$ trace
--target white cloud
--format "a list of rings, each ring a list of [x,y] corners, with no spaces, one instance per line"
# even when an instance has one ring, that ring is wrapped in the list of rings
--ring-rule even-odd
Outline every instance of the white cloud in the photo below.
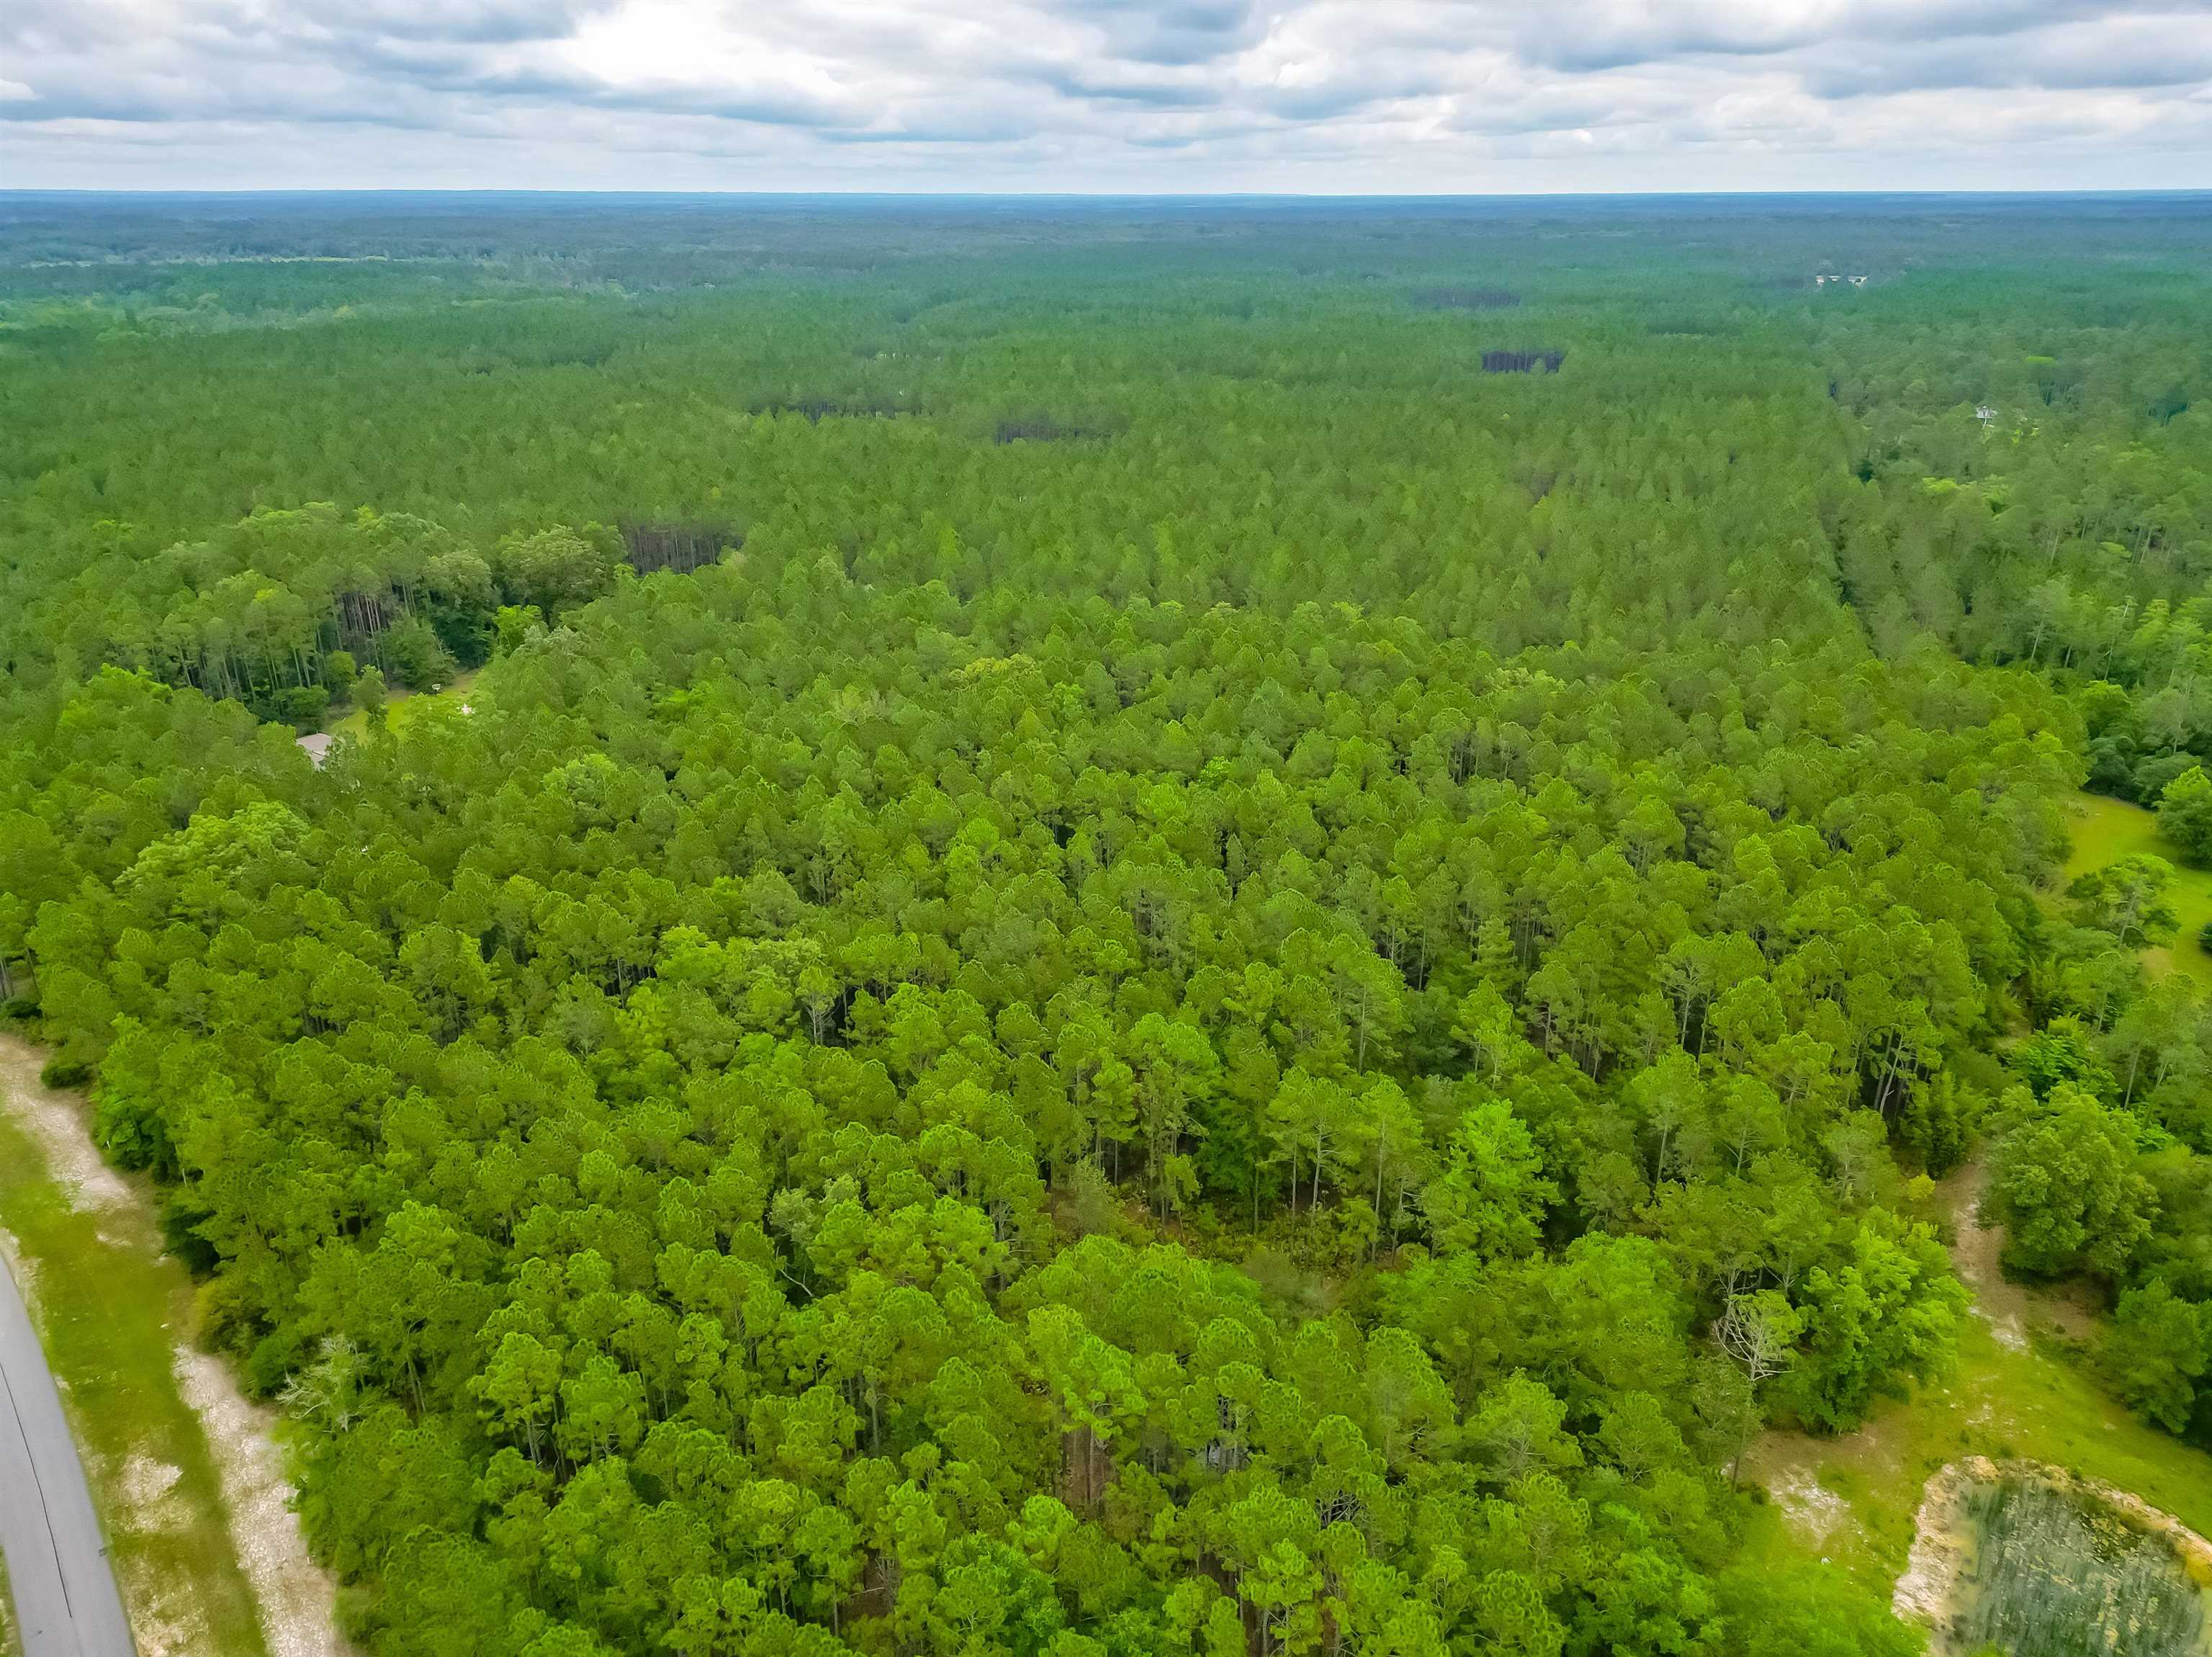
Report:
[[[1528,189],[2212,186],[2212,0],[11,0],[0,12],[0,184],[91,186],[447,186],[729,188],[1428,191]]]

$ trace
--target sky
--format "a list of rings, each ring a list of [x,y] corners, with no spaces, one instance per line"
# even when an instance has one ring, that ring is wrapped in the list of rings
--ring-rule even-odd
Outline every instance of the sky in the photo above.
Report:
[[[466,188],[1385,193],[1805,189],[2158,189],[2212,187],[2212,0],[2105,4],[2090,0],[0,0],[0,186],[120,189]]]

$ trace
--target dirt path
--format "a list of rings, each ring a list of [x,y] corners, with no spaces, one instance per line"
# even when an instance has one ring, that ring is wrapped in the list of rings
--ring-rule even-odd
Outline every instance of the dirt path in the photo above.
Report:
[[[2000,1264],[2006,1237],[2002,1225],[1984,1223],[1981,1211],[1990,1177],[1985,1158],[1978,1154],[1938,1185],[1937,1191],[1955,1234],[1950,1252],[1954,1270],[1973,1295],[1972,1310],[1988,1325],[1998,1343],[2010,1351],[2027,1350],[2029,1329],[2038,1321],[2051,1324],[2069,1337],[2086,1340],[2094,1333],[2094,1312],[2086,1300],[2070,1288],[2031,1288],[2006,1280]]]
[[[175,1342],[169,1359],[179,1395],[198,1417],[217,1476],[232,1546],[252,1594],[269,1657],[347,1657],[350,1648],[335,1626],[333,1583],[307,1555],[273,1434],[274,1416],[242,1396],[224,1365],[181,1342]],[[156,1257],[161,1247],[149,1186],[118,1174],[103,1161],[92,1140],[82,1098],[46,1087],[39,1080],[44,1054],[12,1036],[0,1035],[0,1109],[40,1148],[52,1178],[75,1211],[98,1218],[100,1241]],[[116,1480],[120,1499],[130,1502],[145,1469],[125,1468]],[[33,1282],[24,1283],[27,1296],[36,1298]]]

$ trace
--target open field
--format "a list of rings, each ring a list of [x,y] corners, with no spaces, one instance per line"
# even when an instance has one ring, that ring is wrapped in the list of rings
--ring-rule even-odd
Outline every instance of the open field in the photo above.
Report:
[[[2155,813],[2143,807],[2107,796],[2083,794],[2077,798],[2070,826],[2074,847],[2062,875],[2064,882],[2134,854],[2149,854],[2167,861],[2176,870],[2171,897],[2180,923],[2173,945],[2143,951],[2145,964],[2151,972],[2180,972],[2204,984],[2212,985],[2212,959],[2198,942],[2198,935],[2212,917],[2212,872],[2185,865],[2180,850],[2159,832]]]

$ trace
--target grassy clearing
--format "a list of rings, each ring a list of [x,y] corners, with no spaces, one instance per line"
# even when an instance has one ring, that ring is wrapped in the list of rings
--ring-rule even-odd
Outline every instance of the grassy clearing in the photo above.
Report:
[[[1906,1566],[1924,1484],[1942,1465],[1970,1455],[2037,1459],[2135,1494],[2203,1534],[2212,1534],[2212,1457],[2142,1422],[2118,1404],[2089,1368],[2083,1337],[2094,1334],[2094,1321],[2076,1301],[2003,1282],[1995,1271],[2001,1233],[1976,1228],[1971,1215],[1980,1189],[1978,1169],[1947,1180],[1944,1191],[1960,1238],[1954,1259],[1978,1301],[1962,1336],[1958,1370],[1948,1381],[1918,1389],[1908,1401],[1885,1405],[1860,1431],[1832,1440],[1786,1432],[1765,1435],[1746,1459],[1747,1476],[1773,1495],[1749,1538],[1753,1555],[1780,1562],[1808,1556],[1828,1559],[1884,1600]]]
[[[2108,797],[2085,794],[2075,798],[2070,825],[2074,849],[2063,869],[2064,882],[2136,853],[2154,855],[2173,865],[2176,875],[2171,897],[2180,923],[2174,944],[2142,952],[2146,966],[2153,974],[2177,971],[2212,987],[2212,959],[2197,941],[2199,933],[2212,918],[2212,872],[2185,865],[2180,850],[2159,832],[2155,813],[2143,807]]]
[[[406,722],[429,707],[461,698],[473,684],[478,674],[473,671],[459,674],[440,692],[416,692],[397,687],[387,691],[386,710],[389,727],[395,732],[404,728]],[[326,727],[332,735],[350,735],[358,740],[367,738],[366,716],[357,709]]]
[[[1830,1441],[1784,1432],[1766,1435],[1747,1459],[1747,1476],[1766,1487],[1775,1498],[1753,1526],[1752,1553],[1778,1562],[1809,1556],[1830,1560],[1884,1599],[1905,1566],[1924,1484],[1941,1466],[1971,1454],[2038,1459],[2133,1492],[2203,1533],[2212,1525],[2212,1459],[2129,1416],[2054,1337],[2039,1333],[2025,1352],[2008,1349],[1978,1319],[1965,1334],[1958,1373],[1949,1383],[1920,1389],[1910,1401],[1887,1406],[1861,1431]]]
[[[181,1397],[171,1362],[172,1339],[189,1321],[192,1291],[183,1269],[161,1253],[146,1205],[93,1200],[56,1177],[41,1144],[14,1118],[0,1114],[0,1220],[25,1270],[22,1278],[86,1465],[141,1657],[267,1657],[253,1599],[233,1549],[217,1475],[200,1422]],[[0,1087],[21,1084],[11,1066]]]

